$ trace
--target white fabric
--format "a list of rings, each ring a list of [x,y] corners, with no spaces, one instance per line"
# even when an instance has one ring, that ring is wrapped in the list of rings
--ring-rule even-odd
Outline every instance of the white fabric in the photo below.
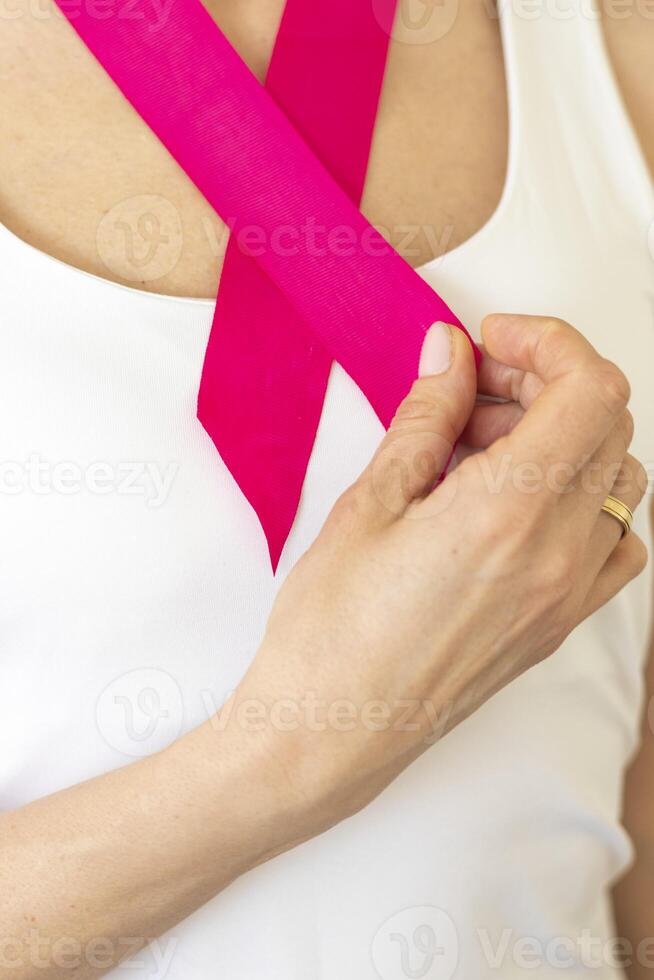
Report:
[[[258,524],[195,417],[196,394],[213,304],[146,294],[89,276],[44,255],[0,228],[0,412],[2,424],[0,603],[0,806],[9,809],[152,752],[206,717],[236,684],[255,652],[278,583],[317,533],[334,499],[367,462],[382,433],[367,402],[340,369],[334,369],[302,504],[277,580],[272,580]],[[591,968],[612,931],[608,885],[630,858],[630,843],[618,820],[623,771],[637,741],[651,576],[644,574],[606,608],[580,627],[553,658],[515,683],[419,760],[365,811],[322,836],[250,873],[111,976],[247,980],[373,980],[523,977],[525,960],[536,978],[557,977],[573,945],[576,958],[567,975],[616,978],[613,967]],[[507,8],[502,15],[510,100],[510,165],[505,190],[495,215],[470,241],[422,270],[474,332],[486,311],[554,313],[574,323],[630,376],[636,425],[634,452],[646,461],[654,459],[654,403],[650,394],[654,353],[654,266],[647,239],[654,203],[651,182],[610,71],[595,14],[559,3]],[[137,463],[173,481],[161,501],[148,470],[125,467]],[[649,535],[644,507],[636,521],[641,535]]]

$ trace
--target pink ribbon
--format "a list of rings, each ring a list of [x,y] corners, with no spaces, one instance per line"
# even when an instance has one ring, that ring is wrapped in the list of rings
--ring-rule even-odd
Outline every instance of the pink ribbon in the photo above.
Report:
[[[129,18],[99,16],[83,4],[68,11],[66,0],[56,0],[74,28],[124,94],[232,230],[199,395],[198,414],[229,469],[260,517],[274,569],[294,518],[324,396],[331,359],[336,360],[361,388],[385,426],[414,381],[424,333],[436,319],[463,326],[439,296],[370,226],[358,209],[395,3],[390,0],[334,0],[334,17],[316,3],[289,0],[266,84],[278,101],[262,87],[197,0],[174,0],[162,24],[154,24],[151,6],[131,3]]]
[[[223,268],[211,337],[207,347],[197,413],[257,514],[265,532],[274,569],[294,519],[325,397],[332,357],[292,304],[232,236]],[[266,80],[266,88],[349,197],[358,205],[362,193],[397,0],[382,0],[375,12],[369,0],[332,0],[328,3],[287,0]],[[324,239],[315,247],[326,247]]]

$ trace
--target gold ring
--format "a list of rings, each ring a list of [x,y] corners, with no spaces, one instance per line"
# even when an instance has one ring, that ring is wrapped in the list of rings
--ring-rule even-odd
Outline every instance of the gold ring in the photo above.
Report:
[[[622,526],[623,532],[623,537],[631,531],[633,524],[634,516],[629,507],[616,497],[609,495],[602,506],[602,510],[611,515],[619,521]]]

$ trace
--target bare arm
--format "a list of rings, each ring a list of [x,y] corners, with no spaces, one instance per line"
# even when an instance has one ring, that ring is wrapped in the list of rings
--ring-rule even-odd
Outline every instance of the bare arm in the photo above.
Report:
[[[482,407],[469,432],[490,445],[433,488],[474,409],[477,379],[470,346],[461,331],[431,328],[419,378],[369,467],[338,502],[317,539],[280,588],[262,645],[231,703],[303,705],[310,691],[326,706],[342,704],[344,693],[358,712],[355,727],[301,725],[290,734],[275,727],[269,714],[261,730],[243,724],[236,711],[224,726],[205,723],[159,754],[0,816],[0,978],[51,980],[69,976],[76,949],[83,951],[74,971],[79,979],[99,975],[128,953],[120,937],[157,938],[249,869],[346,818],[369,802],[445,731],[464,719],[506,684],[557,649],[569,632],[644,568],[644,545],[634,533],[622,539],[620,524],[600,510],[604,494],[589,489],[596,482],[576,479],[581,468],[622,462],[629,477],[626,502],[634,508],[640,503],[642,467],[627,452],[632,432],[626,379],[568,325],[541,317],[490,317],[483,326],[488,355],[480,379],[486,394],[520,401]],[[488,492],[485,464],[497,473],[501,457],[517,466],[538,459],[545,475],[551,463],[566,460],[570,492],[558,494],[545,479],[535,495],[509,474],[502,494]],[[372,701],[387,708],[384,726],[366,724],[363,712]],[[408,696],[416,706],[411,725],[402,725]],[[110,941],[98,960],[97,937]],[[37,959],[30,941],[35,929],[39,939]]]
[[[53,795],[0,817],[0,918],[3,943],[0,952],[0,977],[26,978],[91,977],[104,972],[138,949],[133,937],[140,937],[140,947],[176,924],[250,868],[294,844],[291,817],[301,820],[301,807],[288,814],[290,799],[284,776],[260,738],[230,728],[217,734],[209,721],[156,755]]]

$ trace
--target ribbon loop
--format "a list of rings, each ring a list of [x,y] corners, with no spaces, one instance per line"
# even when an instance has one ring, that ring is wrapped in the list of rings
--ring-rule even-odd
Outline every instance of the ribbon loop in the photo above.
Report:
[[[268,78],[270,92],[261,86],[198,0],[174,0],[161,24],[149,22],[147,4],[140,0],[129,19],[98,19],[86,4],[71,10],[65,0],[57,0],[69,21],[121,90],[224,221],[235,215],[200,388],[198,414],[232,474],[258,514],[267,537],[274,569],[293,521],[325,393],[331,359],[336,360],[362,389],[381,421],[387,426],[415,377],[424,333],[438,319],[463,327],[441,298],[377,233],[358,210],[396,0],[333,0],[327,5],[288,0]],[[245,255],[237,245],[254,228],[262,243],[254,255]],[[329,246],[315,247],[317,226]]]

